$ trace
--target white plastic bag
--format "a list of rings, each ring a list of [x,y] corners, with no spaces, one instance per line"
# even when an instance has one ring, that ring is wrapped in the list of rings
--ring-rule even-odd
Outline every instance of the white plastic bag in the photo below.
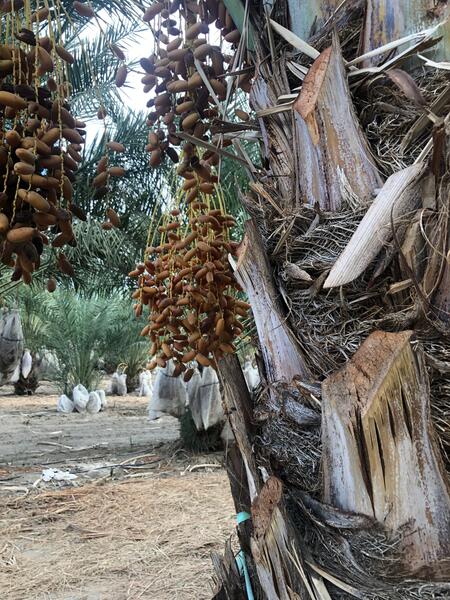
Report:
[[[70,481],[78,478],[78,476],[67,471],[63,471],[59,469],[47,468],[42,471],[42,479],[44,482],[48,482],[52,480],[61,481]]]
[[[75,410],[81,413],[86,411],[86,406],[88,402],[89,398],[89,392],[82,384],[78,384],[78,385],[74,387],[72,394]]]
[[[192,418],[198,431],[203,429],[203,425],[201,411],[201,401],[199,397],[199,391],[201,383],[201,375],[197,367],[196,369],[195,367],[193,375],[186,385],[187,390],[188,402],[190,409]]]
[[[65,413],[68,414],[74,411],[74,405],[73,401],[64,394],[63,394],[58,398],[57,405],[57,412]]]
[[[225,447],[229,444],[233,442],[234,442],[234,437],[232,429],[228,419],[226,419],[220,435],[222,442]]]
[[[189,404],[193,420],[196,426],[197,430],[206,430],[224,421],[224,415],[219,382],[216,371],[211,367],[204,368],[201,376],[195,372],[188,385]],[[189,386],[192,381],[192,385]]]
[[[59,370],[59,363],[58,359],[55,354],[47,350],[44,350],[40,359],[40,377],[44,379],[49,379],[51,380],[55,378]]]
[[[91,414],[98,413],[101,409],[101,401],[100,397],[96,391],[91,391],[89,394],[88,401],[86,405],[86,411]]]
[[[127,393],[127,387],[126,383],[127,375],[124,373],[120,373],[122,374],[118,374],[117,381],[117,395],[121,396],[125,396]]]
[[[32,357],[30,352],[27,348],[22,356],[21,367],[21,374],[24,379],[27,379],[31,371],[32,367]]]
[[[101,403],[101,409],[99,410],[104,410],[107,406],[107,402],[105,390],[100,389],[95,392],[99,395]]]
[[[141,392],[145,377],[144,373],[146,373],[143,371],[141,372],[140,372],[138,376],[139,382],[137,387],[135,391],[140,396],[142,395]]]
[[[21,324],[20,315],[18,310],[13,310],[3,314],[0,318],[0,384],[6,383],[11,377],[18,364],[20,370],[20,361],[23,351],[23,333]]]
[[[169,361],[164,369],[158,368],[153,387],[152,397],[149,403],[149,416],[150,420],[158,418],[163,413],[169,414],[179,419],[185,412],[187,401],[187,395],[185,383],[181,377],[172,377],[174,366],[172,361]]]
[[[160,417],[164,416],[164,412],[152,409],[152,400],[150,400],[148,406],[148,417],[150,421],[159,419]]]
[[[107,393],[113,395],[117,395],[117,390],[118,380],[119,374],[116,372],[114,372],[111,377],[111,380],[110,385],[107,391]]]
[[[152,381],[151,372],[147,370],[143,370],[139,375],[139,381],[138,396],[144,396],[149,397],[152,392]]]
[[[195,397],[201,382],[201,374],[198,368],[194,368],[193,374],[189,381],[186,383],[186,387],[188,399],[190,405],[190,399]]]
[[[20,362],[19,362],[16,367],[9,380],[11,383],[15,383],[19,381],[20,377]]]
[[[219,380],[215,369],[211,367],[207,367],[203,369],[200,387],[198,393],[201,404],[201,412],[203,427],[206,430],[225,420],[220,390]]]
[[[139,392],[139,396],[144,396],[148,398],[150,398],[152,394],[152,391],[150,387],[147,383],[143,383],[141,387]]]
[[[250,360],[247,360],[244,365],[243,371],[244,375],[249,391],[253,391],[260,383],[260,378],[258,370],[252,364]]]
[[[126,383],[127,375],[119,371],[115,371],[111,377],[111,382],[110,387],[108,390],[108,394],[123,396],[127,394],[127,388]]]

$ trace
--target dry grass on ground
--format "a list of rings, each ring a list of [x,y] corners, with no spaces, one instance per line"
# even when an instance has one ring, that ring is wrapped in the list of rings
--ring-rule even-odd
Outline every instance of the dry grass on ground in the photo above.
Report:
[[[211,550],[222,551],[225,539],[233,532],[233,508],[227,478],[223,471],[181,474],[175,471],[166,477],[88,484],[78,487],[32,493],[24,498],[3,497],[0,524],[0,585],[2,600],[205,600],[211,598]]]
[[[178,421],[168,417],[149,423],[147,416],[147,399],[134,396],[110,397],[107,411],[91,416],[78,414],[62,415],[57,413],[55,389],[43,386],[35,397],[17,397],[7,388],[0,389],[0,600],[205,600],[211,598],[211,551],[223,551],[225,541],[234,529],[234,512],[227,476],[221,468],[206,469],[198,464],[221,463],[221,455],[192,455],[177,449]],[[40,478],[43,469],[50,466],[78,474],[73,484],[44,483]]]

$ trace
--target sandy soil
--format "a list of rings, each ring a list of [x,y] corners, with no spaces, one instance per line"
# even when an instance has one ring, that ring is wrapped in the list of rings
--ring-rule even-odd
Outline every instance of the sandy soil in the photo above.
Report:
[[[0,465],[7,463],[15,465],[50,464],[95,456],[99,457],[106,456],[111,452],[116,456],[124,452],[138,451],[161,442],[173,441],[178,438],[178,421],[170,416],[151,422],[147,420],[147,399],[130,395],[124,397],[108,396],[108,410],[94,415],[74,413],[67,415],[56,412],[57,395],[48,394],[52,386],[39,387],[37,396],[19,397],[12,395],[7,387],[0,389]]]
[[[13,397],[6,388],[0,388],[0,587],[2,600],[205,600],[212,597],[210,552],[222,552],[226,540],[234,531],[233,507],[226,475],[220,467],[221,455],[192,456],[178,448],[178,422],[168,416],[151,424],[146,418],[146,401],[134,396],[111,398],[107,411],[93,416],[56,414],[56,397],[49,388],[30,398]],[[71,481],[42,481],[42,469],[49,467],[67,470],[77,477]]]

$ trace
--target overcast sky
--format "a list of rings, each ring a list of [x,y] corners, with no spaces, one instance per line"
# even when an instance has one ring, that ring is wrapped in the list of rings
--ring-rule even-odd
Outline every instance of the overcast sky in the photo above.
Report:
[[[126,83],[119,91],[125,107],[129,107],[131,111],[136,112],[143,111],[144,113],[148,111],[146,104],[152,93],[144,94],[143,89],[143,84],[141,83],[142,73],[133,72],[129,72],[127,78]],[[119,44],[126,54],[126,63],[137,61],[144,56],[150,56],[153,40],[150,30],[146,30],[130,39],[125,39]],[[103,131],[103,125],[101,121],[94,119],[88,123],[87,132],[87,143],[91,143],[98,133]],[[89,39],[97,37],[99,32],[98,27],[95,21],[91,21],[85,29],[85,37]],[[102,11],[99,16],[105,21],[108,15]],[[135,69],[141,71],[139,64]],[[103,27],[107,26],[102,23]]]

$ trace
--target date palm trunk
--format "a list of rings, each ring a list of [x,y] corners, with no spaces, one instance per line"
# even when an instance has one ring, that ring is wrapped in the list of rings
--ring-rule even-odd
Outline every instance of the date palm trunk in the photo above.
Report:
[[[256,396],[249,395],[237,359],[228,356],[218,364],[235,443],[228,458],[231,488],[239,518],[238,535],[242,551],[237,564],[229,543],[223,557],[214,556],[218,600],[243,598],[292,599],[367,599],[446,598],[450,592],[450,494],[448,453],[450,444],[450,223],[449,218],[448,85],[437,70],[428,70],[426,79],[417,56],[425,50],[432,60],[448,60],[447,25],[441,27],[442,42],[435,43],[427,36],[405,58],[393,61],[405,45],[352,62],[355,57],[443,20],[450,14],[447,2],[325,2],[320,0],[283,1],[249,4],[255,49],[246,56],[257,68],[249,99],[261,131],[261,154],[265,168],[253,182],[244,202],[251,216],[234,270],[252,305],[264,370],[262,387]],[[280,95],[292,102],[275,110]],[[417,38],[406,43],[406,47],[419,43]]]

